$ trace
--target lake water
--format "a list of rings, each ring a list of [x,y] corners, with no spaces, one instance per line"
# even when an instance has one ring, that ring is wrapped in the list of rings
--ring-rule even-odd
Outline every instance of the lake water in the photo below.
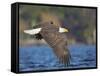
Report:
[[[96,49],[95,45],[86,45],[80,44],[82,45],[72,45],[68,46],[69,49],[71,54],[71,58],[70,65],[66,67],[64,67],[64,65],[59,63],[59,62],[54,53],[53,52],[52,48],[49,48],[51,47],[45,45],[39,46],[34,46],[20,47],[19,50],[19,70],[22,71],[27,71],[46,70],[57,69],[61,69],[65,68],[63,69],[67,68],[65,69],[76,68],[85,68],[96,67]]]

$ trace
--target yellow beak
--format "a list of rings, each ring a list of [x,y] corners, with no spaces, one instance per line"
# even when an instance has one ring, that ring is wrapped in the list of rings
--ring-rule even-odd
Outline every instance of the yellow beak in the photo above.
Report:
[[[60,27],[59,30],[60,33],[67,32],[69,32],[68,29]]]
[[[64,32],[69,32],[68,29],[64,28]]]

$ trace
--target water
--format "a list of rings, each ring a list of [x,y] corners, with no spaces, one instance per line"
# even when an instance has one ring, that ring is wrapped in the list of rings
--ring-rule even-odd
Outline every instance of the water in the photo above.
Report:
[[[72,57],[71,58],[70,65],[68,67],[64,67],[64,65],[59,63],[59,62],[54,53],[53,52],[52,48],[51,48],[48,46],[43,45],[41,46],[34,46],[20,47],[19,50],[19,70],[22,71],[29,71],[44,70],[59,69],[66,68],[66,69],[70,68],[68,69],[73,68],[83,68],[96,67],[96,47],[93,45],[72,45],[68,46],[68,48],[70,51]]]

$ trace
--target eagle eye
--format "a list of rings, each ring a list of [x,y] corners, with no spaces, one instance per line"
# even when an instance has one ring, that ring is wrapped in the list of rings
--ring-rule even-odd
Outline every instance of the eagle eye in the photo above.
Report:
[[[52,24],[53,24],[52,20],[51,23]]]

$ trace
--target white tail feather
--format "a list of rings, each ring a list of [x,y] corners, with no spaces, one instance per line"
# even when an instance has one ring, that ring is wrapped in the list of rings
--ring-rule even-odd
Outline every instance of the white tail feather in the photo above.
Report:
[[[43,28],[35,28],[37,29],[25,30],[24,29],[24,33],[31,35],[33,35],[38,34],[41,30]]]

